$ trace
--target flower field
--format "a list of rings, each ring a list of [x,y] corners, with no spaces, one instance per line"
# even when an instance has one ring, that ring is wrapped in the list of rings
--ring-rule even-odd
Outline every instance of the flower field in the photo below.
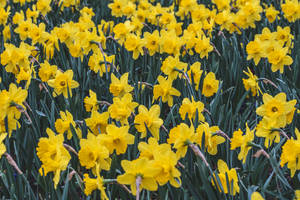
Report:
[[[244,200],[281,199],[300,199],[300,2],[295,0],[93,0],[0,0],[0,195],[1,199],[160,199],[181,199],[185,200],[212,199]]]

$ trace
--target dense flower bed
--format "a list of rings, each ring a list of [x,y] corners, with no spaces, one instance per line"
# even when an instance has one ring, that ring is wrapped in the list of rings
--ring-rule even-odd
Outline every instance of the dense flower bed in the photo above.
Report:
[[[300,199],[300,131],[300,105],[300,3],[296,0],[273,1],[265,0],[160,0],[36,0],[0,0],[0,72],[1,76],[0,91],[0,195],[5,198],[16,199],[219,199]]]

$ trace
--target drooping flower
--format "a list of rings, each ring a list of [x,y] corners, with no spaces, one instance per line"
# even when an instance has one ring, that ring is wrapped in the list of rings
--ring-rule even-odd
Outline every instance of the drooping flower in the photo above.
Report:
[[[233,135],[233,139],[232,137],[231,142],[230,149],[233,150],[240,147],[240,152],[238,156],[238,159],[243,161],[243,163],[245,163],[247,155],[252,146],[249,145],[249,143],[253,141],[254,137],[254,130],[251,131],[246,123],[246,132],[243,136],[243,132],[239,129],[239,130],[234,132]]]
[[[204,122],[205,120],[205,119],[202,113],[204,109],[204,104],[200,101],[195,101],[193,97],[191,102],[188,98],[185,98],[183,99],[181,107],[179,109],[179,113],[181,116],[182,120],[184,120],[186,115],[187,115],[190,120],[195,120],[196,116],[196,112],[198,112],[198,120]]]
[[[195,142],[203,149],[202,144],[204,144],[204,147],[207,148],[207,152],[212,155],[216,155],[218,151],[218,145],[223,143],[225,142],[225,138],[216,134],[217,131],[219,131],[219,127],[217,126],[211,126],[211,128],[207,122],[206,122],[199,125],[196,131],[196,137]],[[203,136],[205,141],[203,141],[202,142]]]
[[[71,139],[72,137],[72,132],[70,126],[72,125],[73,127],[79,135],[77,136],[81,137],[81,130],[80,132],[78,127],[77,129],[76,126],[74,119],[73,121],[73,116],[70,112],[66,110],[66,112],[60,111],[60,114],[61,118],[57,119],[55,122],[55,127],[58,133],[61,134],[65,134],[63,133],[67,132],[67,139]]]
[[[2,156],[6,151],[6,147],[4,143],[5,142],[3,142],[7,135],[7,133],[0,133],[0,159]]]
[[[196,91],[198,91],[199,87],[200,79],[202,75],[203,71],[202,69],[201,71],[201,64],[200,62],[196,62],[194,63],[190,66],[190,70],[187,71],[187,73],[191,82],[194,82]]]
[[[91,90],[89,90],[89,96],[90,94],[89,98],[88,96],[84,98],[84,105],[87,112],[96,111],[97,111],[99,107],[97,99],[97,94]]]
[[[98,166],[96,168],[96,178],[90,178],[88,174],[84,174],[84,178],[83,180],[85,184],[85,189],[84,191],[85,195],[89,196],[93,191],[97,189],[100,190],[101,194],[101,199],[107,200],[109,199],[106,194],[105,192],[104,181],[103,177],[100,176],[100,170]]]
[[[219,86],[219,80],[217,80],[214,73],[213,72],[209,72],[205,77],[203,83],[202,94],[206,97],[210,97],[214,95],[218,90]]]
[[[236,170],[233,168],[229,170],[228,166],[227,165],[224,161],[219,159],[217,164],[218,166],[218,172],[219,170],[218,176],[220,180],[223,190],[225,194],[229,194],[228,193],[234,196],[237,192],[238,194],[240,190],[238,183],[238,178]],[[217,182],[217,187],[219,191],[221,191],[221,187]],[[229,189],[228,186],[227,182],[226,173],[228,178],[229,184]],[[212,179],[212,184],[215,185],[213,181]],[[231,188],[231,186],[232,184],[233,188]]]
[[[242,79],[243,81],[244,86],[246,90],[246,91],[251,90],[252,96],[260,95],[259,94],[260,91],[262,93],[260,88],[258,84],[258,77],[252,73],[250,69],[249,68],[248,66],[248,72],[244,71],[243,72],[249,77],[246,79]]]
[[[298,129],[296,128],[295,132],[296,138],[292,138],[288,140],[287,141],[282,147],[281,161],[280,164],[282,168],[287,162],[287,167],[290,169],[291,173],[291,177],[293,177],[294,176],[296,171],[299,170],[300,170],[300,133]]]
[[[37,151],[37,155],[41,161],[42,165],[39,171],[41,175],[46,176],[49,172],[53,172],[55,174],[54,175],[53,179],[55,188],[56,188],[60,178],[60,175],[61,171],[66,170],[68,164],[71,158],[71,157],[68,151],[63,147],[64,138],[62,134],[55,135],[55,133],[50,129],[48,127],[46,131],[48,135],[48,138],[41,138],[36,149]]]
[[[281,128],[277,125],[276,120],[273,120],[266,117],[264,117],[258,124],[256,128],[256,136],[265,138],[265,142],[264,144],[266,148],[269,148],[272,144],[274,140],[275,143],[279,143],[280,141],[280,131],[277,129]]]

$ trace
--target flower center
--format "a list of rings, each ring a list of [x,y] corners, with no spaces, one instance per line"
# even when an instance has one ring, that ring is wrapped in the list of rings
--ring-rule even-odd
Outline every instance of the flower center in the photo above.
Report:
[[[113,144],[116,145],[120,144],[121,140],[118,138],[113,140]]]
[[[276,107],[272,107],[272,112],[277,112],[278,110],[278,108]]]
[[[55,160],[56,154],[56,152],[55,152],[51,154],[50,158],[53,160]]]
[[[212,86],[210,85],[206,85],[206,89],[209,90],[213,89],[212,88]]]
[[[95,158],[94,153],[90,152],[89,155],[90,160],[95,160]]]
[[[66,82],[65,81],[61,81],[60,84],[61,86],[65,86],[66,84]]]

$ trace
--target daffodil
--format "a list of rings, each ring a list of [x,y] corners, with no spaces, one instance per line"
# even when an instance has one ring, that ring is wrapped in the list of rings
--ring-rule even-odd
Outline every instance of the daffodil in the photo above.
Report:
[[[280,128],[276,122],[276,120],[273,120],[269,118],[264,117],[258,124],[256,128],[256,136],[265,138],[265,142],[264,144],[266,148],[269,148],[272,144],[274,140],[275,143],[279,143],[280,141],[280,132],[279,128]]]
[[[121,98],[117,97],[114,97],[113,100],[113,104],[109,106],[108,111],[111,117],[111,118],[115,119],[123,124],[128,124],[128,118],[134,110],[138,105],[138,103],[134,102],[132,102],[132,95],[128,93]]]
[[[252,96],[260,95],[259,94],[259,92],[263,93],[262,92],[258,84],[258,77],[252,73],[250,69],[249,68],[248,66],[248,72],[244,71],[243,72],[249,77],[246,79],[242,79],[243,81],[244,86],[247,91],[250,90],[251,90]]]
[[[197,39],[195,45],[195,51],[199,54],[201,59],[205,57],[207,58],[208,57],[208,53],[212,52],[213,51],[213,47],[210,42],[210,39],[204,36],[201,36],[203,37]]]
[[[133,53],[133,59],[135,59],[136,60],[139,56],[144,54],[143,48],[143,40],[138,36],[134,34],[128,34],[124,43],[125,48],[129,51],[132,51]]]
[[[187,115],[190,120],[195,120],[197,111],[198,113],[198,120],[203,122],[205,119],[202,113],[204,109],[204,104],[200,101],[195,101],[193,97],[191,102],[188,98],[184,98],[182,102],[182,104],[179,109],[179,113],[182,119],[184,120],[186,116]]]
[[[109,152],[107,148],[105,146],[102,138],[101,135],[96,136],[90,133],[88,133],[87,139],[81,139],[80,141],[80,145],[81,149],[78,153],[78,157],[81,165],[86,167],[88,169],[94,168],[95,171],[97,165],[99,169],[109,170],[110,166],[111,160],[109,157]]]
[[[6,151],[6,147],[3,141],[4,141],[7,135],[7,133],[0,133],[0,159],[2,156]]]
[[[99,73],[99,76],[102,77],[103,77],[103,73],[104,74],[111,71],[111,67],[114,62],[115,58],[115,55],[112,55],[108,56],[104,51],[103,53],[99,50],[97,50],[91,55],[88,62],[88,67],[89,65],[90,69],[96,73],[100,72]]]
[[[97,94],[91,90],[89,90],[89,96],[90,94],[89,98],[88,96],[84,98],[84,105],[87,112],[96,111],[97,111],[99,107],[97,99]]]
[[[159,169],[159,173],[155,176],[155,178],[159,184],[159,185],[163,185],[169,182],[172,186],[177,187],[177,188],[181,186],[181,180],[180,178],[181,174],[179,170],[176,167],[179,157],[172,151],[170,145],[168,146],[164,144],[162,144],[158,150],[154,152],[153,156],[154,160],[154,162],[153,167]]]
[[[238,183],[238,178],[236,170],[233,168],[229,170],[228,166],[227,165],[224,161],[219,159],[217,164],[219,173],[218,174],[219,179],[223,189],[223,192],[226,194],[230,194],[234,196],[237,192],[238,194],[240,190]],[[217,185],[217,187],[219,191],[221,191],[221,187],[218,182]],[[227,184],[227,182],[226,173],[228,178],[229,184]],[[214,186],[214,182],[212,182],[213,184]],[[233,187],[230,186],[232,185]],[[228,187],[229,185],[229,189]]]
[[[251,199],[249,200],[264,200],[264,199],[259,192],[253,192],[251,195]]]
[[[113,153],[115,149],[117,155],[125,153],[129,144],[133,144],[134,142],[134,136],[132,135],[128,132],[129,128],[129,126],[126,126],[118,127],[114,125],[111,124],[107,126],[106,131],[106,135],[103,135],[105,145],[108,149],[110,153]]]
[[[263,100],[264,104],[257,108],[256,111],[257,114],[264,117],[270,118],[270,120],[275,120],[278,127],[284,127],[287,123],[287,114],[291,112],[293,110],[295,103],[296,105],[296,100],[293,100],[288,103],[287,101],[286,103],[286,94],[284,93],[280,93],[273,97],[270,95],[264,92],[263,96]]]
[[[74,80],[72,80],[73,78],[73,72],[72,70],[68,70],[64,72],[62,72],[59,70],[57,70],[55,78],[53,79],[48,80],[47,83],[48,83],[50,87],[54,88],[53,95],[55,97],[61,94],[66,98],[68,98],[68,92],[70,95],[71,98],[72,96],[72,90],[70,89],[77,88],[79,85],[79,83]]]
[[[124,174],[118,176],[117,179],[118,183],[129,185],[131,186],[131,190],[133,195],[136,195],[137,192],[136,187],[136,180],[139,176],[141,180],[139,188],[140,189],[139,193],[142,189],[146,189],[151,191],[155,191],[159,188],[158,187],[157,183],[154,177],[159,173],[160,169],[158,168],[154,168],[153,165],[153,160],[151,161],[146,158],[141,158],[132,161],[124,160],[121,161],[121,165],[125,172]]]
[[[83,181],[85,185],[84,193],[88,196],[95,190],[97,189],[100,190],[101,194],[101,199],[107,200],[109,199],[106,194],[105,191],[104,182],[105,184],[103,177],[100,176],[100,172],[99,171],[100,169],[97,165],[96,170],[96,178],[90,178],[88,174],[84,174],[84,178]]]
[[[213,72],[209,72],[205,77],[203,83],[202,94],[206,97],[210,97],[214,95],[218,90],[219,86],[219,80],[217,80],[214,73]]]
[[[143,38],[145,45],[145,46],[148,50],[149,51],[149,55],[152,56],[156,53],[154,52],[159,52],[159,43],[160,37],[159,39],[159,34],[158,30],[156,30],[152,33],[146,32],[144,34],[144,40]]]
[[[271,5],[271,6],[265,9],[265,14],[270,23],[273,23],[275,20],[277,16],[280,12],[277,10]]]
[[[300,190],[295,190],[295,200],[300,200]]]
[[[223,0],[225,1],[221,0],[212,0],[212,3],[216,4],[217,7],[219,11],[226,10],[230,8],[230,0]]]
[[[112,2],[113,3],[108,4],[109,9],[110,8],[112,12],[111,14],[116,17],[121,17],[123,14],[122,9],[125,5],[124,6],[124,1],[120,0],[116,0]]]
[[[188,145],[195,142],[196,136],[194,128],[192,124],[190,127],[184,123],[182,123],[170,130],[169,137],[167,140],[167,141],[169,144],[173,144],[175,149],[177,150],[176,153],[178,157],[184,157],[187,151]]]
[[[271,68],[273,72],[280,71],[280,73],[283,73],[285,64],[286,65],[290,65],[293,63],[293,59],[288,55],[287,56],[288,50],[288,48],[287,47],[283,48],[277,48],[273,50],[275,51],[270,52],[268,56],[268,61],[272,64]]]
[[[190,66],[190,70],[187,71],[187,73],[191,82],[194,82],[196,91],[198,91],[199,87],[200,79],[202,75],[203,71],[202,69],[201,71],[201,64],[200,62],[196,62],[194,63]]]
[[[247,155],[251,148],[252,147],[248,144],[254,140],[254,130],[251,131],[246,123],[246,132],[243,136],[243,132],[239,129],[239,130],[234,132],[231,140],[231,144],[230,149],[233,150],[240,147],[240,152],[238,156],[238,159],[243,161],[243,163],[245,163]]]
[[[287,1],[285,3],[281,3],[281,8],[284,14],[284,17],[290,22],[294,22],[298,19],[300,18],[299,5],[299,1],[297,0],[291,0]]]
[[[178,38],[174,30],[167,31],[163,30],[159,33],[161,34],[160,45],[160,52],[163,53],[167,53],[170,55],[176,56],[179,55],[180,50],[182,43],[182,42],[179,37]]]
[[[248,60],[253,59],[256,66],[257,64],[258,66],[258,64],[261,59],[261,58],[265,57],[263,49],[264,49],[263,43],[259,42],[261,41],[255,40],[250,42],[249,42],[246,47],[246,50],[248,54],[247,59]]]
[[[70,127],[72,124],[73,128],[76,128],[76,125],[74,120],[73,119],[73,115],[68,111],[65,112],[61,111],[60,110],[60,114],[61,118],[57,119],[55,122],[55,127],[58,133],[63,134],[66,132],[67,132],[67,138],[70,139],[72,138],[72,132]]]
[[[294,176],[296,171],[299,170],[300,170],[300,133],[298,129],[296,128],[295,132],[296,138],[292,138],[287,140],[287,141],[282,147],[281,161],[280,164],[282,168],[287,162],[287,167],[290,169],[291,173],[291,177],[293,177]]]
[[[108,124],[109,114],[110,113],[106,112],[100,113],[96,111],[92,111],[91,117],[85,120],[87,125],[95,135],[102,134],[106,133],[106,128]]]
[[[121,79],[116,78],[116,77],[112,72],[111,77],[111,83],[109,87],[110,92],[116,97],[120,97],[119,98],[123,97],[126,93],[130,93],[133,89],[133,87],[128,84],[128,73],[123,74],[120,78]]]
[[[160,76],[157,79],[159,83],[158,85],[154,85],[153,94],[153,100],[157,99],[160,97],[162,97],[162,102],[168,102],[168,104],[170,107],[173,106],[173,96],[180,96],[180,92],[174,88],[172,86],[172,80],[170,79],[165,79],[164,77]]]
[[[41,81],[46,82],[50,79],[56,78],[55,77],[57,70],[57,66],[55,65],[50,65],[45,59],[44,63],[42,63],[40,64],[40,68],[38,74],[41,80]]]
[[[138,148],[140,152],[140,157],[145,157],[149,159],[150,160],[154,160],[154,155],[158,153],[159,154],[162,152],[167,152],[170,148],[171,150],[171,145],[166,143],[158,144],[157,138],[151,137],[148,139],[148,143],[144,142],[139,142],[138,147]]]
[[[186,71],[187,65],[186,63],[180,62],[179,57],[168,56],[162,63],[161,70],[164,74],[168,75],[168,79],[174,80],[178,77],[180,73],[179,70],[180,70],[184,72]]]
[[[45,16],[47,13],[51,11],[51,5],[50,7],[51,1],[52,0],[38,0],[36,4],[37,8],[37,9],[41,14]]]
[[[0,93],[0,110],[2,114],[0,117],[0,122],[4,124],[3,128],[5,128],[5,118],[7,117],[8,126],[6,127],[9,129],[4,132],[8,132],[10,137],[11,135],[13,130],[16,130],[17,126],[20,127],[20,123],[17,121],[20,119],[22,110],[26,110],[26,108],[27,107],[23,106],[23,103],[26,99],[28,94],[27,90],[20,88],[22,87],[18,87],[14,84],[12,82],[9,86],[9,90],[2,90]]]
[[[217,126],[208,126],[210,125],[206,122],[200,124],[196,130],[196,137],[195,141],[201,148],[203,143],[204,145],[204,146],[207,150],[208,153],[212,155],[216,155],[218,151],[218,145],[223,143],[225,142],[225,138],[216,134],[219,129],[219,127]],[[202,141],[202,140],[204,136],[205,141]]]
[[[48,135],[48,138],[41,138],[36,149],[37,151],[37,155],[41,161],[42,165],[39,171],[41,175],[46,176],[49,172],[53,172],[55,174],[54,175],[53,179],[55,188],[56,188],[60,178],[60,175],[61,171],[66,170],[68,164],[71,158],[70,154],[68,152],[64,147],[63,144],[64,138],[62,134],[57,135],[50,129],[48,127],[46,131]]]
[[[141,137],[143,138],[146,137],[147,129],[148,129],[153,136],[158,140],[159,140],[159,130],[162,124],[163,124],[163,120],[160,118],[159,117],[160,113],[160,109],[159,105],[154,105],[148,110],[145,106],[141,105],[138,107],[139,114],[135,116],[134,124],[135,123],[136,124],[135,127],[136,127],[138,131],[142,133]]]

